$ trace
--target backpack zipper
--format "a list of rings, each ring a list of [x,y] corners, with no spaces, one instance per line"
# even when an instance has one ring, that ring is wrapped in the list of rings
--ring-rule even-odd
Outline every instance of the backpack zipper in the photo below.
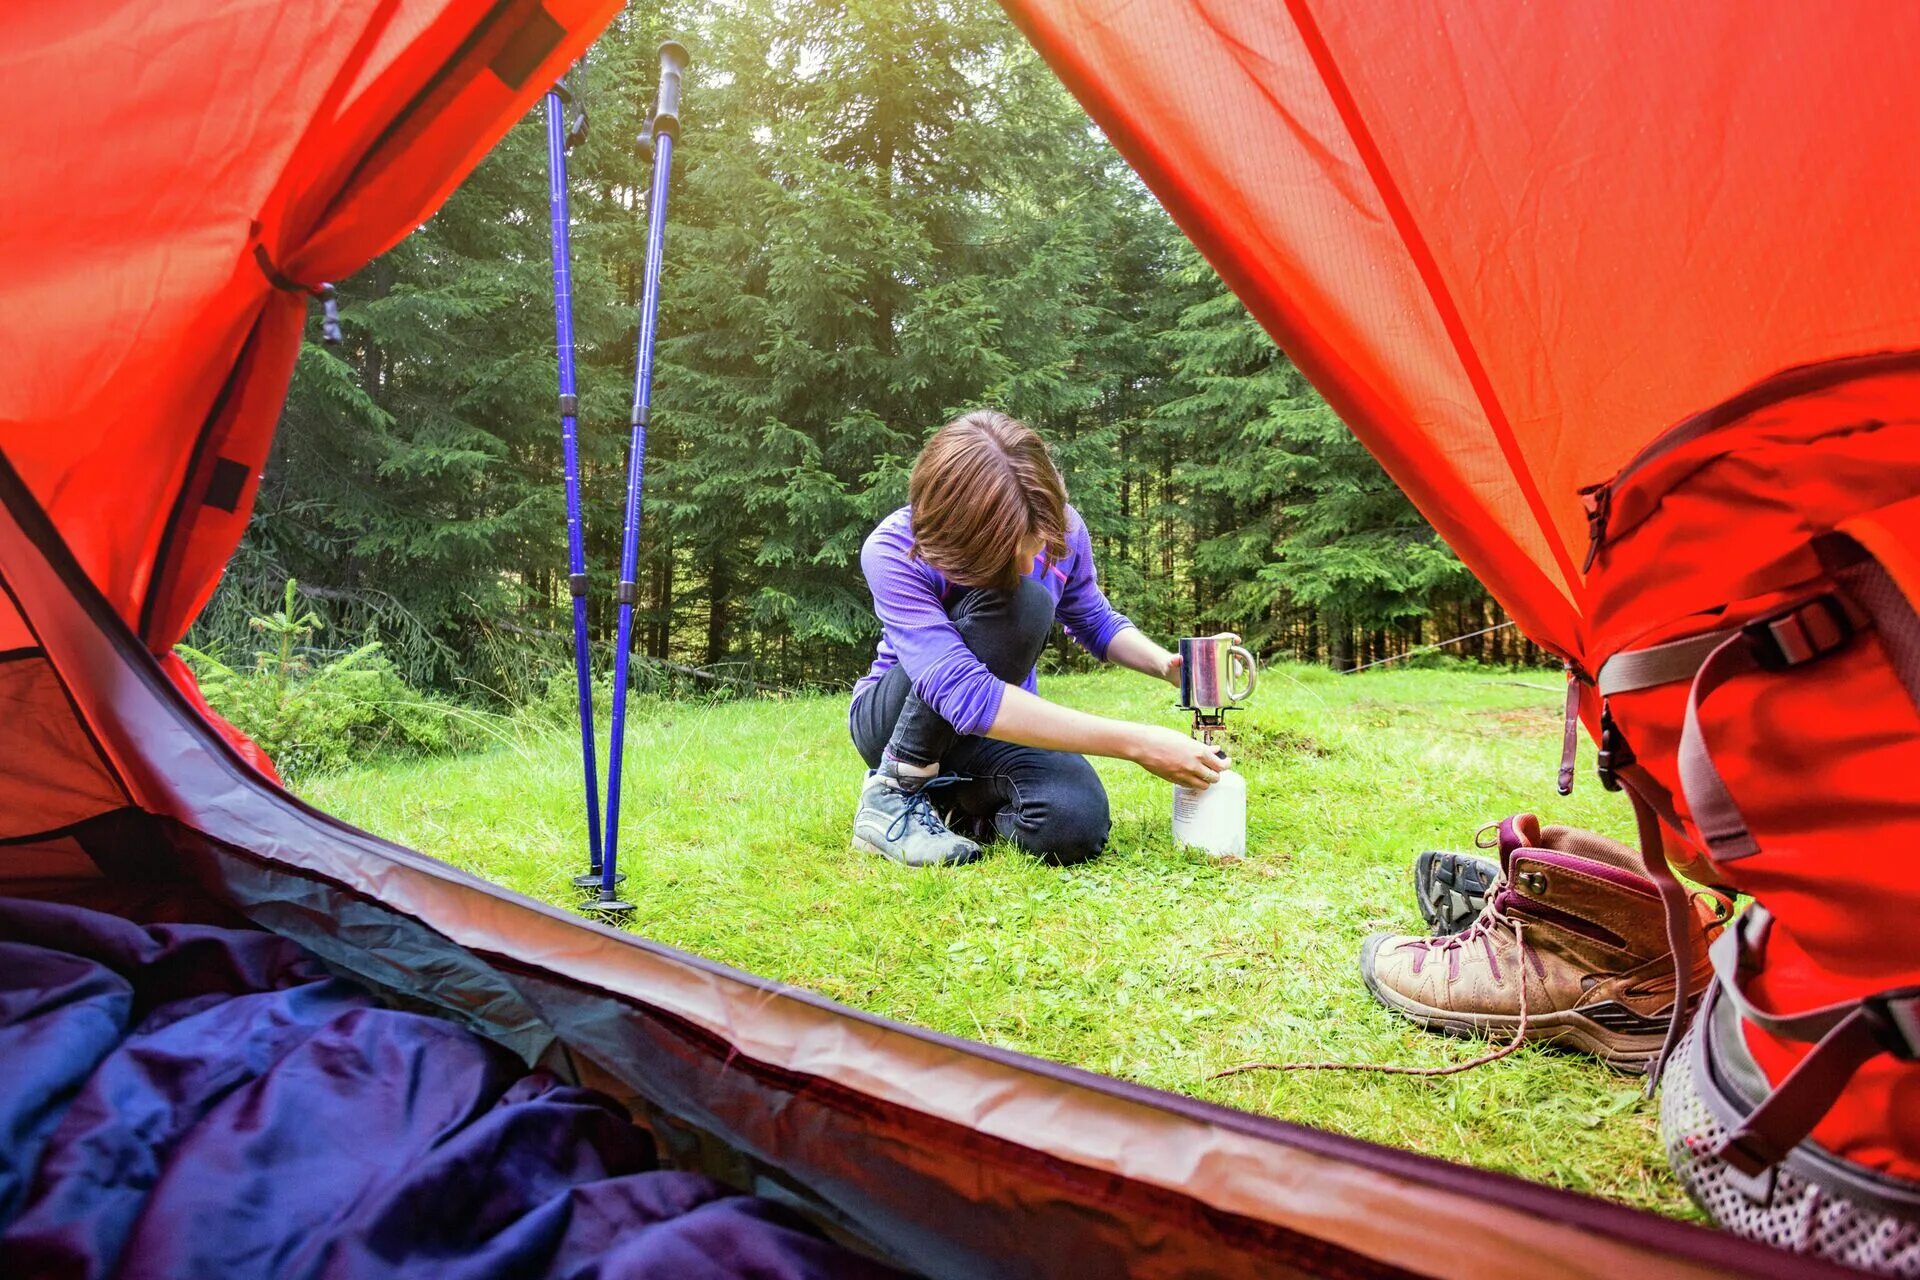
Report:
[[[1653,438],[1609,479],[1578,490],[1588,518],[1589,547],[1580,572],[1589,573],[1606,541],[1614,491],[1631,476],[1669,452],[1740,421],[1773,404],[1857,380],[1920,369],[1920,351],[1907,350],[1849,357],[1790,368],[1759,382],[1732,397],[1679,422]]]
[[[1611,509],[1612,487],[1614,480],[1581,488],[1579,495],[1586,510],[1588,523],[1589,545],[1581,566],[1582,574],[1590,572],[1604,543]]]

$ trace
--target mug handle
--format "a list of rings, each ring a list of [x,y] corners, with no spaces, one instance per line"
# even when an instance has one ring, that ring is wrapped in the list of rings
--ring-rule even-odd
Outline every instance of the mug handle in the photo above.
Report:
[[[1246,700],[1254,691],[1257,681],[1257,667],[1253,655],[1244,646],[1234,645],[1228,649],[1230,667],[1238,665],[1244,672],[1247,681],[1243,689],[1237,688],[1229,690],[1229,699],[1236,703]]]

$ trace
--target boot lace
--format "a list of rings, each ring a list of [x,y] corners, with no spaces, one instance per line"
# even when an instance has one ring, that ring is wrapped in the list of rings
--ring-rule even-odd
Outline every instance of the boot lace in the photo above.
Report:
[[[898,841],[910,834],[916,822],[928,833],[937,836],[947,833],[947,828],[932,808],[929,792],[931,786],[924,786],[909,794],[906,805],[887,830],[885,838],[890,842]]]
[[[1503,927],[1514,935],[1517,948],[1521,948],[1520,961],[1525,961],[1521,931],[1524,925],[1501,910],[1499,903],[1506,881],[1503,873],[1488,886],[1485,905],[1471,926],[1455,934],[1434,937],[1416,938],[1401,946],[1420,945],[1431,955],[1438,954],[1443,956],[1484,940],[1490,945],[1496,927]],[[1525,985],[1523,972],[1521,988],[1521,1017],[1525,1017]]]

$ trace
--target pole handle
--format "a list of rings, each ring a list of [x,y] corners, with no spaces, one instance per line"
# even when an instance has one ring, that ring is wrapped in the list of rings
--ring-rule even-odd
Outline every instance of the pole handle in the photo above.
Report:
[[[685,74],[689,64],[689,55],[685,47],[676,41],[668,40],[659,47],[660,75],[656,108],[649,130],[651,136],[668,136],[678,142],[680,127],[679,114]]]

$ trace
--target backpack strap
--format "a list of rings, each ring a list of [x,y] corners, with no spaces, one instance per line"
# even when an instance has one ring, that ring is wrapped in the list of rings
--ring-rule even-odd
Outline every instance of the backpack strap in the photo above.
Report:
[[[1848,530],[1817,538],[1813,545],[1825,569],[1850,600],[1872,618],[1892,667],[1916,708],[1920,710],[1920,621],[1908,592],[1866,541],[1860,539],[1900,536],[1903,531],[1883,530],[1867,517],[1851,523]]]
[[[1714,692],[1738,676],[1756,671],[1787,671],[1844,649],[1873,618],[1844,594],[1830,591],[1739,628],[1718,642],[1694,676],[1675,764],[1690,814],[1710,856],[1720,863],[1750,856],[1761,850],[1719,773],[1701,725],[1700,707]]]
[[[1594,678],[1599,692],[1605,697],[1692,679],[1716,648],[1738,633],[1739,628],[1727,628],[1644,648],[1619,652],[1602,665]]]
[[[1916,707],[1920,707],[1920,619],[1900,585],[1860,542],[1843,532],[1815,538],[1812,546],[1838,590],[1813,597],[1726,635],[1707,657],[1694,678],[1676,763],[1689,811],[1713,859],[1727,861],[1753,855],[1760,849],[1717,769],[1701,726],[1700,705],[1727,681],[1755,670],[1785,671],[1811,663],[1847,647],[1857,633],[1869,627],[1877,629],[1891,665]]]
[[[1837,532],[1815,539],[1812,546],[1839,590],[1818,595],[1742,627],[1722,629],[1616,654],[1601,666],[1593,679],[1602,698],[1684,680],[1693,681],[1676,762],[1688,809],[1710,856],[1723,862],[1754,855],[1760,849],[1716,767],[1701,724],[1700,705],[1728,681],[1753,671],[1787,671],[1840,651],[1863,629],[1877,628],[1897,676],[1920,708],[1920,618],[1892,575],[1851,536]]]
[[[1628,793],[1635,814],[1642,861],[1661,901],[1666,936],[1674,971],[1674,999],[1662,1045],[1648,1066],[1645,1093],[1652,1098],[1690,1020],[1695,994],[1691,989],[1696,929],[1690,891],[1678,879],[1667,856],[1661,827],[1662,815],[1672,815],[1671,796],[1638,764],[1630,760],[1618,766],[1617,777]]]
[[[1898,988],[1790,1014],[1775,1013],[1754,1003],[1745,984],[1763,966],[1765,943],[1773,921],[1766,909],[1756,904],[1727,927],[1709,950],[1721,994],[1734,1004],[1742,1020],[1777,1038],[1815,1044],[1790,1073],[1729,1133],[1716,1155],[1749,1178],[1759,1178],[1802,1142],[1833,1105],[1861,1064],[1885,1052],[1903,1061],[1920,1061],[1920,987]]]

